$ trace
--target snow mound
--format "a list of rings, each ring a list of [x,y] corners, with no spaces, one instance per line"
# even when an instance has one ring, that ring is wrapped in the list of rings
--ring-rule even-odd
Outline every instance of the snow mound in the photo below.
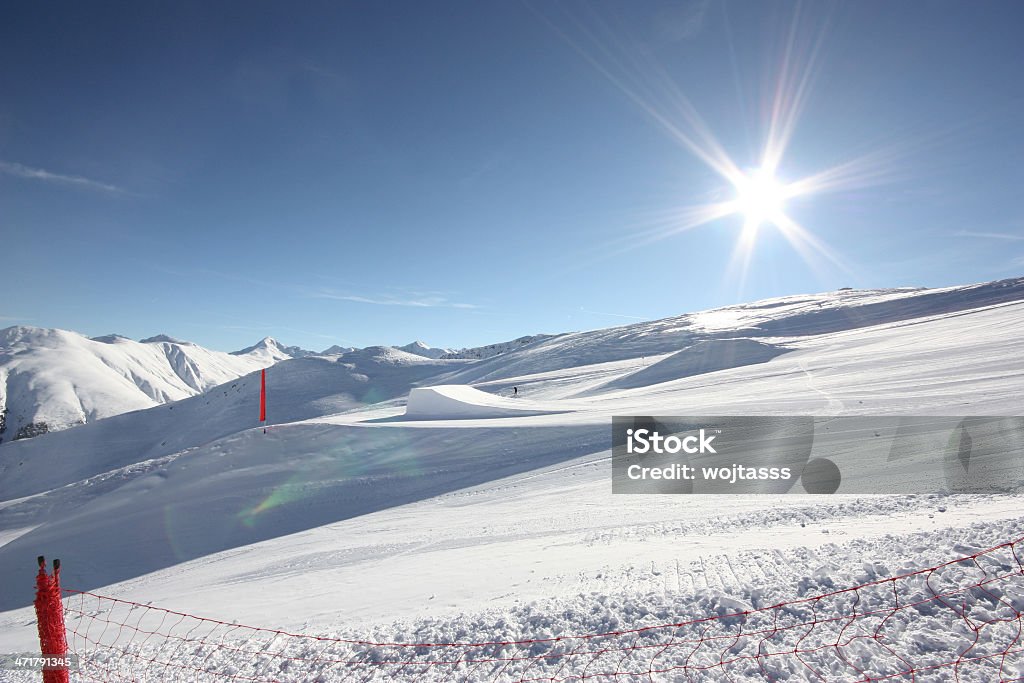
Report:
[[[654,364],[608,383],[601,389],[625,389],[643,387],[692,376],[766,362],[790,350],[780,346],[744,338],[737,339],[717,339],[701,341],[666,357]]]
[[[406,410],[406,417],[425,419],[464,419],[506,417],[554,414],[566,411],[523,399],[498,396],[484,392],[469,386],[459,385],[440,385],[432,387],[413,388],[410,392]]]

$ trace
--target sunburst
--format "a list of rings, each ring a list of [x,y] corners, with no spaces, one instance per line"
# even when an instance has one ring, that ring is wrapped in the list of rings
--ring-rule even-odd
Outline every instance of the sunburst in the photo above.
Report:
[[[572,19],[583,39],[575,39],[545,17],[545,21],[584,58],[668,134],[670,138],[724,181],[717,201],[676,207],[643,229],[636,230],[605,247],[613,251],[640,247],[685,231],[733,217],[740,217],[742,227],[735,245],[727,275],[742,287],[760,232],[770,227],[783,236],[810,267],[820,273],[827,268],[848,273],[849,269],[831,248],[787,213],[787,203],[794,198],[877,184],[886,178],[896,153],[882,149],[798,179],[784,180],[785,155],[797,128],[797,121],[811,93],[827,34],[824,22],[815,31],[807,26],[804,10],[796,10],[783,43],[774,79],[770,86],[772,97],[764,125],[766,132],[758,165],[746,171],[729,155],[695,107],[660,63],[641,51],[625,51],[625,41],[610,28],[610,24],[597,18],[594,29]],[[624,51],[618,57],[615,48]]]

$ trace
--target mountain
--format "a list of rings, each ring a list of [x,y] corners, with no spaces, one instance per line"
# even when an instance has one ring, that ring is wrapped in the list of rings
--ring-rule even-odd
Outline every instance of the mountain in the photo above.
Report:
[[[318,355],[334,355],[348,353],[357,349],[354,347],[344,347],[337,345],[332,345],[332,346],[320,352]]]
[[[190,343],[165,334],[161,334],[140,340],[140,343],[154,343],[165,342],[177,344],[183,344]],[[111,338],[115,339],[119,338],[124,339],[119,335],[108,335],[108,336],[100,339],[107,339]]]
[[[552,335],[540,334],[520,337],[511,341],[477,347],[465,348],[455,351],[449,351],[440,357],[447,359],[485,359],[519,349],[535,342],[551,339],[561,335]]]
[[[71,331],[17,325],[0,331],[0,442],[20,439],[186,398],[288,357],[275,343],[259,344],[250,351],[234,354],[214,351],[164,335],[137,342],[120,335],[112,334],[91,339]]]
[[[453,352],[449,349],[433,348],[418,340],[408,344],[397,348],[403,351],[416,355],[428,358],[435,359],[446,357]]]
[[[1024,277],[988,283],[938,289],[909,288],[855,290],[788,296],[605,329],[550,335],[532,335],[497,344],[446,352],[416,341],[400,349],[373,347],[359,351],[334,345],[322,353],[346,359],[352,353],[392,353],[407,359],[464,360],[436,369],[449,383],[503,382],[527,375],[638,358],[686,351],[636,377],[610,378],[576,390],[583,393],[647,384],[657,377],[672,378],[746,363],[763,362],[786,351],[771,340],[822,335],[1012,302],[1024,298]],[[269,337],[250,347],[230,354],[210,350],[163,334],[138,342],[113,334],[90,339],[71,331],[12,326],[0,331],[0,440],[11,441],[193,396],[252,371],[281,361],[317,355],[297,347],[284,346]],[[703,342],[732,339],[728,346]],[[734,341],[746,338],[760,343]]]
[[[284,346],[271,337],[265,337],[255,345],[230,353],[236,356],[250,356],[263,358],[272,362],[293,358],[301,358],[317,354],[297,346]]]

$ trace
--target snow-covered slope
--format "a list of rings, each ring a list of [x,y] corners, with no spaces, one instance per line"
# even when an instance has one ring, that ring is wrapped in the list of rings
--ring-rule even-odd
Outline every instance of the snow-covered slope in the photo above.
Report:
[[[3,442],[72,426],[189,397],[287,357],[272,341],[237,354],[222,353],[160,335],[138,343],[116,334],[90,339],[70,331],[19,326],[0,330],[0,411],[5,411]]]
[[[466,367],[449,379],[454,383],[487,381],[560,369],[677,352],[702,340],[755,338],[770,342],[771,338],[796,338],[865,327],[890,322],[958,312],[1024,298],[1024,277],[995,282],[941,289],[906,288],[873,290],[853,290],[781,297],[651,321],[595,330],[550,336],[527,337],[522,345],[512,341],[496,356],[482,356],[483,361]]]
[[[483,360],[431,360],[388,347],[281,362],[268,371],[269,429],[265,435],[256,422],[256,376],[252,374],[195,398],[0,447],[0,577],[27,576],[22,587],[0,593],[0,609],[21,608],[31,602],[31,559],[41,552],[62,557],[64,585],[238,622],[305,632],[375,632],[383,640],[430,642],[617,630],[735,604],[781,600],[960,556],[961,545],[997,543],[1024,532],[1020,496],[750,496],[711,500],[703,496],[611,496],[608,427],[613,415],[706,414],[1021,415],[1024,406],[1024,279],[941,290],[878,290],[788,297],[615,328],[544,338]],[[23,650],[34,636],[30,611],[0,613],[0,651]],[[536,672],[541,678],[580,675],[556,665]],[[346,680],[344,667],[321,676],[324,681]]]
[[[710,339],[702,340],[623,377],[618,378],[599,388],[600,391],[648,386],[672,380],[766,362],[786,352],[787,348],[756,340],[755,339]]]
[[[48,434],[43,438],[13,442],[0,449],[0,498],[37,494],[60,482],[69,483],[98,476],[141,462],[174,454],[259,426],[258,409],[260,378],[257,370],[192,397],[145,410],[119,415],[68,431]],[[267,419],[270,424],[289,423],[342,412],[406,395],[417,380],[435,375],[452,365],[452,361],[432,361],[388,347],[370,347],[337,357],[316,356],[282,361],[267,370]],[[23,462],[30,462],[32,467],[21,467]]]
[[[548,335],[542,334],[519,337],[511,341],[463,349],[446,353],[443,357],[454,359],[484,359],[503,354],[527,346],[536,342],[551,338],[558,335]]]

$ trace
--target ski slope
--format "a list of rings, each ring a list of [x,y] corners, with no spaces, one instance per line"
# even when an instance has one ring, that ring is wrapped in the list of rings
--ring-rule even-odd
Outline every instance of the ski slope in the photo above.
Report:
[[[265,435],[255,419],[258,383],[251,374],[192,398],[0,447],[0,577],[0,652],[30,648],[34,635],[29,605],[36,554],[61,557],[65,586],[231,621],[297,631],[440,641],[491,636],[607,630],[665,616],[786,597],[947,559],[961,550],[1024,535],[1024,499],[1021,495],[835,496],[611,496],[610,422],[613,415],[1023,415],[1024,404],[1024,279],[939,290],[878,290],[789,297],[614,328],[539,338],[506,353],[477,360],[431,359],[384,347],[280,362],[268,371],[269,428]],[[322,680],[344,680],[343,672],[326,672]]]

